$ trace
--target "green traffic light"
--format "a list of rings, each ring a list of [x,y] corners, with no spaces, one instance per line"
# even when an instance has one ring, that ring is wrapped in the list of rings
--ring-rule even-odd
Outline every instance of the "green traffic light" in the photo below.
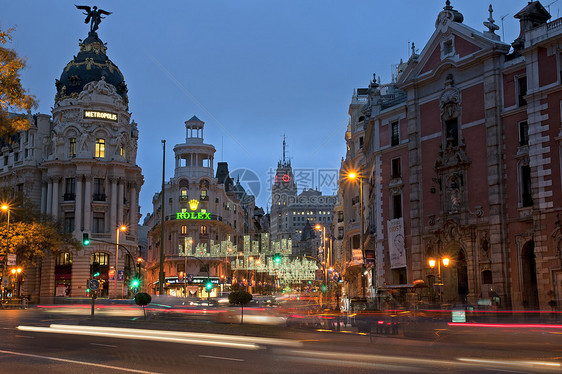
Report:
[[[207,290],[211,290],[213,287],[212,281],[211,283],[210,281],[206,283],[205,287]]]
[[[279,254],[275,254],[274,258],[274,262],[276,263],[280,263],[281,261],[281,256]]]
[[[99,277],[101,275],[99,274],[101,273],[97,272],[93,274],[94,279],[95,277]]]
[[[90,234],[84,233],[83,234],[83,244],[84,246],[88,246],[90,244],[89,235]]]
[[[140,281],[138,279],[134,279],[131,284],[131,287],[138,287],[140,285]]]

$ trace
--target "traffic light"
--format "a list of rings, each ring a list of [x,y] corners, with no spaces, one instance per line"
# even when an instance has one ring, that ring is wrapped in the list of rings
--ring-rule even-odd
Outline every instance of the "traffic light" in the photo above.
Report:
[[[324,293],[326,293],[327,289],[326,283],[325,285],[324,282],[321,286],[321,291]]]
[[[90,244],[89,235],[88,233],[83,233],[83,244],[84,246],[88,246]]]
[[[140,280],[136,278],[133,278],[131,283],[130,286],[132,288],[138,288],[140,285]]]
[[[207,280],[206,284],[205,282],[205,287],[207,291],[213,290],[212,289],[213,287],[213,283],[209,280]]]
[[[276,263],[280,263],[281,261],[281,255],[277,253],[274,256],[274,262]]]
[[[96,278],[100,276],[100,263],[98,262],[93,262],[92,267],[92,274],[93,278]]]

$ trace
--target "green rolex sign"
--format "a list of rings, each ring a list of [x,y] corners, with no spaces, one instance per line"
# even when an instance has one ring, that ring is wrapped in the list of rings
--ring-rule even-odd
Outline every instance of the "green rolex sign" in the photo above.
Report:
[[[200,219],[211,220],[210,213],[202,212],[179,212],[178,211],[176,219],[179,220],[184,219],[182,220],[191,219]]]

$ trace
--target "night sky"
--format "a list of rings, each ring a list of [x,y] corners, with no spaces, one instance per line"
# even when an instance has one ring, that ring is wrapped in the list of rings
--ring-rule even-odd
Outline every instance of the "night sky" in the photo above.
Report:
[[[162,139],[166,139],[166,179],[173,176],[173,145],[185,142],[184,122],[195,115],[205,122],[205,142],[215,145],[215,170],[217,161],[227,161],[231,170],[250,170],[241,176],[242,185],[257,194],[257,204],[266,210],[270,196],[269,177],[281,158],[283,133],[287,139],[287,155],[298,175],[296,179],[299,188],[319,188],[325,193],[335,193],[336,185],[330,175],[335,175],[346,150],[344,136],[348,120],[348,108],[354,88],[367,87],[374,73],[381,77],[381,83],[390,83],[394,65],[409,58],[411,41],[420,52],[435,30],[435,21],[446,1],[428,0],[384,1],[374,0],[321,1],[303,0],[271,1],[267,0],[173,1],[60,1],[0,0],[0,29],[16,27],[10,47],[27,59],[27,67],[22,73],[23,84],[39,101],[38,112],[49,114],[54,103],[55,83],[66,65],[78,51],[78,39],[86,39],[89,28],[82,13],[73,4],[95,6],[113,13],[101,22],[97,35],[108,45],[107,54],[123,73],[129,90],[129,108],[140,129],[137,163],[142,167],[145,181],[140,196],[142,219],[152,210],[152,197],[160,190],[162,171]],[[505,27],[496,33],[510,43],[519,35],[519,22],[512,17],[527,4],[526,0],[493,1],[495,24]],[[479,31],[487,30],[482,23],[489,17],[488,8],[490,1],[453,1],[452,6],[464,15],[464,23]],[[544,4],[556,20],[562,3],[548,1]]]

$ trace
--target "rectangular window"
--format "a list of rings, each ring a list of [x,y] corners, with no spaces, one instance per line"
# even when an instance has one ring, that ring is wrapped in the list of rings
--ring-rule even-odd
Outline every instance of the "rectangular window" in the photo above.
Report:
[[[521,167],[521,191],[522,195],[521,198],[522,206],[525,207],[533,206],[532,194],[531,189],[531,170],[529,165],[525,165]]]
[[[528,125],[527,121],[524,121],[519,123],[519,146],[524,146],[528,145],[529,138],[528,129]]]
[[[120,146],[120,154],[124,159],[126,155],[125,147],[125,144],[121,143]]]
[[[393,210],[392,212],[393,216],[391,217],[394,219],[403,217],[402,216],[402,202],[401,195],[393,195],[392,198],[392,206]]]
[[[104,194],[105,192],[105,180],[102,178],[94,178],[94,194]]]
[[[391,146],[395,146],[399,144],[400,140],[399,127],[399,123],[397,122],[393,122],[391,125]]]
[[[183,225],[181,227],[181,233],[183,234],[187,234],[187,226]]]
[[[364,145],[364,141],[363,137],[360,137],[359,140],[359,149],[362,149]]]
[[[15,152],[14,155],[14,162],[20,161],[19,160],[19,152]]]
[[[458,118],[453,118],[445,121],[446,139],[446,145],[449,146],[458,146],[459,142],[458,129]]]
[[[66,201],[70,201],[75,200],[75,190],[76,182],[75,178],[66,178],[65,185],[65,189],[64,200]]]
[[[61,252],[63,253],[59,253],[56,255],[55,264],[56,266],[60,266],[69,265],[72,263],[72,257],[70,252]]]
[[[75,221],[75,219],[74,212],[68,212],[64,214],[64,232],[66,233],[70,233],[74,231]]]
[[[518,92],[517,91],[518,97],[518,105],[519,107],[527,105],[526,101],[523,97],[527,95],[527,83],[526,76],[522,76],[517,78],[517,82]]]
[[[8,165],[8,159],[9,161],[8,157],[9,156],[4,156],[4,166]]]
[[[94,212],[93,215],[93,225],[92,232],[95,233],[104,233],[105,231],[105,213],[101,212]]]
[[[207,235],[207,226],[203,225],[200,228],[200,234],[203,235]]]
[[[391,160],[391,178],[400,178],[401,176],[401,160],[400,158],[396,158]]]
[[[68,157],[72,158],[76,157],[76,138],[70,138],[69,141]]]
[[[105,158],[105,139],[101,138],[97,138],[96,140],[95,147],[95,157],[98,158]]]

